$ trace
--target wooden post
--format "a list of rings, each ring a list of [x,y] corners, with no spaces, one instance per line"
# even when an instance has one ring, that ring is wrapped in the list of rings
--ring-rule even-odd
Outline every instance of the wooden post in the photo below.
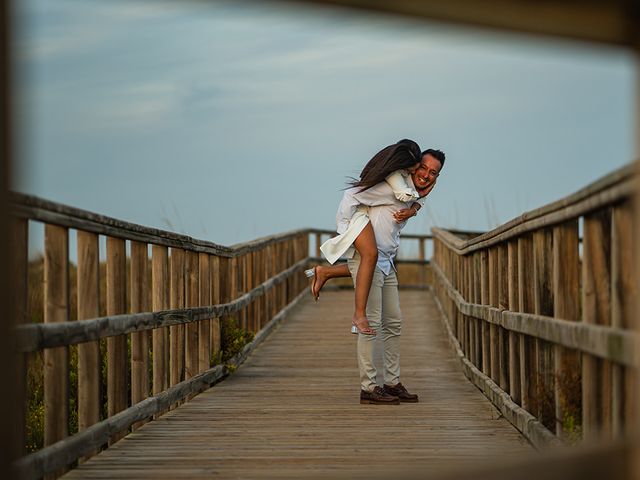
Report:
[[[499,300],[498,277],[499,268],[498,265],[498,247],[494,246],[489,249],[489,276],[488,280],[489,286],[489,304],[494,307],[498,307]],[[489,325],[489,335],[490,341],[489,350],[491,369],[491,377],[494,382],[498,384],[500,375],[499,350],[499,341],[498,326],[493,323]]]
[[[200,373],[209,369],[211,356],[211,320],[203,320],[198,323],[198,372]],[[199,306],[208,306],[212,304],[211,299],[211,286],[210,257],[208,253],[201,253],[198,255],[199,263]]]
[[[11,240],[9,251],[11,252],[11,282],[13,286],[12,297],[14,308],[15,316],[9,327],[28,323],[28,221],[24,219],[12,218],[10,222]],[[16,383],[11,404],[16,428],[15,438],[10,438],[13,443],[11,454],[12,460],[25,454],[26,422],[26,376],[27,356],[23,354],[15,354],[14,361]]]
[[[612,213],[611,276],[612,280],[611,315],[611,325],[616,328],[630,330],[634,329],[633,320],[634,307],[632,299],[637,298],[638,289],[634,279],[635,252],[633,247],[637,245],[633,240],[633,206],[630,200],[623,204],[615,206]],[[612,393],[613,397],[612,408],[612,431],[614,438],[618,438],[623,434],[633,432],[632,427],[637,420],[638,400],[637,369],[630,367],[626,368],[615,364],[612,368]]]
[[[520,355],[520,371],[522,407],[533,415],[537,415],[538,404],[537,399],[537,365],[535,339],[527,335],[521,335],[519,347]],[[534,308],[533,263],[533,241],[530,233],[518,238],[518,299],[519,311],[525,313],[534,313]]]
[[[153,245],[152,250],[152,311],[161,311],[169,308],[169,281],[168,258],[168,251],[167,247],[157,245]],[[168,366],[169,358],[167,354],[168,332],[168,327],[158,328],[152,331],[153,365],[153,394],[155,395],[167,389],[169,384],[169,371]]]
[[[426,260],[425,238],[419,238],[419,258],[422,262]],[[419,268],[420,273],[419,278],[420,285],[427,285],[426,276],[426,266],[422,263]]]
[[[245,257],[244,270],[244,288],[243,293],[247,293],[253,288],[255,276],[255,252],[252,251],[247,253]],[[255,326],[256,302],[254,299],[246,308],[246,315],[244,325],[244,329],[248,331],[254,332],[256,331]]]
[[[99,307],[100,302],[99,283],[99,244],[98,235],[78,230],[77,235],[77,316],[78,320],[92,319],[100,316]],[[99,341],[82,343],[78,345],[78,422],[79,432],[100,421],[100,397],[101,363]],[[91,455],[80,460],[87,460]]]
[[[534,313],[542,315],[553,316],[553,233],[551,229],[546,228],[533,233],[534,253]],[[556,424],[555,419],[555,400],[553,347],[550,343],[536,338],[538,367],[538,417],[543,424],[552,431],[555,431]]]
[[[509,349],[508,347],[509,359],[509,393],[514,402],[521,406],[522,399],[521,395],[520,346],[520,335],[515,332],[509,331],[508,335]],[[518,240],[512,240],[508,242],[507,261],[507,283],[508,305],[509,310],[517,312],[519,308],[518,289]]]
[[[199,304],[199,272],[198,253],[191,251],[186,251],[186,270],[185,274],[186,278],[185,293],[185,307],[197,307]],[[198,349],[198,326],[197,322],[192,322],[185,325],[185,380],[197,375],[199,366]]]
[[[229,259],[228,296],[227,301],[232,301],[237,299],[238,295],[239,269],[239,257],[235,256]],[[233,318],[235,318],[235,325],[240,326],[239,318],[237,312]]]
[[[176,248],[172,248],[170,258],[170,309],[177,309],[184,308],[185,296],[185,254],[184,250]],[[184,373],[184,325],[176,325],[170,327],[170,387],[182,381]]]
[[[50,225],[45,225],[45,255],[44,264],[45,304],[44,319],[45,323],[65,322],[69,320],[68,247],[68,232],[66,228]],[[69,386],[68,373],[68,351],[67,346],[44,350],[44,392],[45,420],[44,445],[48,446],[68,436],[68,390]]]
[[[148,331],[131,333],[131,404],[135,405],[148,397],[149,388],[148,365]],[[131,280],[130,284],[131,312],[136,313],[148,311],[147,298],[147,293],[149,289],[148,278],[148,247],[146,243],[131,241]],[[134,430],[143,424],[142,422],[133,425]]]
[[[582,312],[583,322],[591,324],[610,325],[611,300],[610,296],[611,226],[611,217],[609,209],[584,216],[583,267],[583,291]],[[583,409],[583,440],[590,441],[602,437],[607,438],[611,436],[611,362],[598,359],[588,354],[582,354]]]
[[[247,292],[248,276],[249,252],[238,257],[238,285],[237,298]],[[248,306],[246,306],[239,311],[239,325],[243,330],[247,330]]]
[[[475,252],[473,255],[473,261],[474,265],[473,272],[473,281],[474,291],[473,300],[475,304],[482,304],[481,287],[481,252]],[[483,321],[474,317],[473,323],[475,332],[474,336],[475,340],[475,348],[476,354],[475,363],[476,367],[482,370],[482,361],[483,363],[482,354],[482,325]]]
[[[490,305],[489,284],[489,275],[488,252],[486,249],[480,252],[480,275],[481,303],[484,305]],[[481,320],[482,353],[482,372],[489,377],[491,373],[490,336],[490,330],[488,322]]]
[[[580,317],[580,268],[578,219],[553,227],[553,284],[554,316],[561,319],[578,321]],[[580,365],[580,357],[579,352],[556,345],[554,349],[555,371],[555,406],[556,434],[562,438],[569,441],[574,438],[581,422],[580,413],[581,392]]]
[[[108,365],[107,372],[107,393],[108,415],[112,416],[127,408],[127,340],[126,335],[107,337],[107,361]],[[106,270],[107,302],[107,315],[115,315],[127,313],[126,296],[126,285],[127,281],[126,270],[126,258],[125,241],[119,238],[107,237],[107,266]],[[125,435],[124,434],[115,436],[114,441]]]
[[[508,310],[510,306],[509,301],[508,278],[508,245],[503,243],[498,246],[498,308],[501,310]],[[499,345],[498,359],[499,357],[499,380],[501,389],[510,394],[509,367],[509,332],[499,325],[498,329]]]
[[[222,281],[221,272],[224,268],[220,265],[227,259],[211,255],[210,262],[211,288],[211,304],[216,305],[221,303],[221,285]],[[213,318],[211,321],[211,357],[216,360],[220,352],[221,340],[220,318]]]

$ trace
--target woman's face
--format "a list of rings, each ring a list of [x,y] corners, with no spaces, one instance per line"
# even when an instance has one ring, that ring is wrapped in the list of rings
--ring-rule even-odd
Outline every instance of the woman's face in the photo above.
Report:
[[[409,174],[414,174],[421,164],[419,161],[412,166],[411,167],[406,169]]]

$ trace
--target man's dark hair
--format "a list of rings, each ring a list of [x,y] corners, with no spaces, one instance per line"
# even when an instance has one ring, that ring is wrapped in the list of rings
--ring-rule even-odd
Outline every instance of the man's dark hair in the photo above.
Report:
[[[438,160],[441,164],[441,170],[444,166],[445,162],[445,154],[443,151],[434,149],[428,149],[422,152],[422,158],[426,155],[430,155]]]

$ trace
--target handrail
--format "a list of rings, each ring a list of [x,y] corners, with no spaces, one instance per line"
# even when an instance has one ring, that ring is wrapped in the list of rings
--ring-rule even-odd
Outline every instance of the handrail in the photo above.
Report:
[[[634,173],[635,165],[631,164],[623,167],[581,189],[573,194],[539,208],[524,213],[490,231],[465,240],[458,238],[450,231],[438,228],[432,228],[433,237],[439,239],[458,254],[463,255],[492,246],[521,234],[545,227],[549,227],[563,222],[568,219],[577,217],[627,198],[633,193],[634,185]]]
[[[223,257],[232,257],[252,252],[275,242],[286,240],[298,235],[311,232],[309,228],[294,230],[253,240],[228,247],[208,241],[196,239],[186,235],[133,223],[33,196],[15,192],[10,192],[10,210],[13,216],[104,235],[136,241],[145,242],[168,247],[187,249],[200,253],[206,253]]]

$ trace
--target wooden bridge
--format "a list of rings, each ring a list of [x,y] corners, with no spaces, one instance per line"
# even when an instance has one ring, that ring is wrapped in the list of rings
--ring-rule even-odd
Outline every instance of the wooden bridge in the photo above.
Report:
[[[14,464],[21,477],[120,478],[358,477],[464,473],[466,467],[485,468],[560,447],[579,451],[581,445],[619,445],[617,455],[580,457],[575,467],[630,479],[630,469],[613,469],[625,455],[638,418],[638,335],[632,326],[636,293],[631,196],[636,178],[630,165],[559,201],[530,212],[483,234],[434,229],[431,235],[405,236],[401,250],[418,254],[398,262],[405,324],[402,343],[403,382],[421,395],[418,405],[360,406],[354,337],[347,333],[353,293],[347,290],[327,290],[317,305],[311,301],[302,270],[318,261],[318,245],[330,231],[300,230],[227,247],[18,194],[12,196],[13,275],[17,308],[16,349],[20,353],[19,418],[31,438],[43,420],[42,446],[22,436],[20,442],[32,449]],[[30,224],[44,224],[43,271],[28,260]],[[43,321],[33,323],[35,290],[45,291],[40,307]],[[37,404],[38,391],[44,392],[41,406]],[[73,245],[77,262],[69,260]]]

